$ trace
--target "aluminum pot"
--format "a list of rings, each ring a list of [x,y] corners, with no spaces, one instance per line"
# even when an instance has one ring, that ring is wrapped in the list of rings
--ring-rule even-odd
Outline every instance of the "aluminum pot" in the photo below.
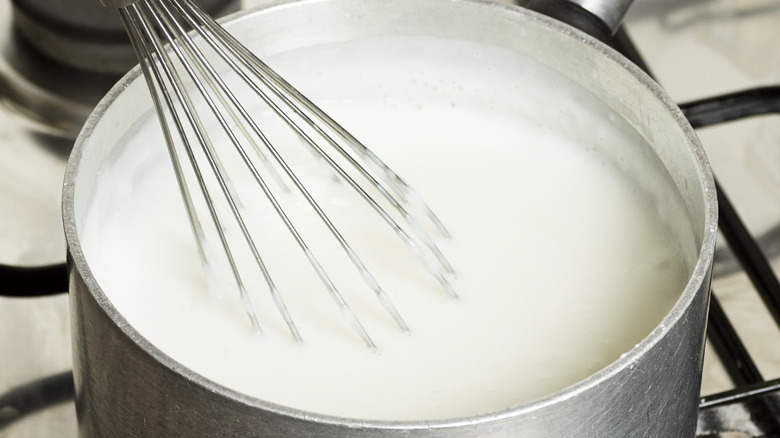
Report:
[[[278,406],[217,385],[176,362],[145,340],[111,304],[93,275],[80,243],[85,225],[84,219],[102,162],[108,160],[119,138],[131,129],[136,119],[151,110],[146,90],[138,68],[127,75],[98,106],[81,133],[68,166],[64,194],[64,219],[68,244],[76,400],[80,437],[161,436],[171,437],[222,436],[262,437],[281,436],[376,437],[643,437],[692,437],[695,431],[709,293],[710,272],[717,231],[716,202],[713,182],[702,148],[682,114],[657,85],[623,57],[591,37],[548,18],[520,8],[470,0],[395,0],[389,3],[360,0],[306,0],[278,4],[232,17],[227,26],[262,56],[309,45],[387,34],[418,34],[471,39],[517,50],[556,70],[593,95],[647,141],[645,149],[617,148],[611,152],[643,189],[651,193],[669,221],[670,230],[682,246],[689,273],[688,284],[661,323],[638,344],[604,369],[565,389],[532,402],[485,415],[449,420],[406,422],[365,421],[331,417]],[[679,199],[678,205],[665,200]]]

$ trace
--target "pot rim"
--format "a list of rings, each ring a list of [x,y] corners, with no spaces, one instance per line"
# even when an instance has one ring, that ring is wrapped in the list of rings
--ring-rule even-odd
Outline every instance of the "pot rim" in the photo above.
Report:
[[[174,360],[141,335],[115,308],[92,274],[82,249],[76,224],[74,199],[75,183],[86,140],[105,111],[128,85],[142,76],[141,68],[137,65],[120,80],[100,102],[89,117],[77,139],[66,169],[63,193],[63,218],[69,257],[69,276],[73,276],[73,269],[79,273],[91,295],[104,312],[131,341],[160,364],[190,382],[245,406],[297,419],[352,428],[402,430],[449,428],[491,422],[524,414],[567,400],[605,381],[629,366],[661,340],[686,313],[702,285],[709,280],[717,236],[717,201],[713,175],[704,151],[693,129],[677,105],[656,82],[637,66],[609,46],[583,32],[541,14],[516,6],[496,3],[485,0],[436,0],[441,2],[474,4],[480,7],[499,8],[523,21],[533,21],[553,31],[565,35],[575,43],[587,46],[626,70],[637,82],[637,86],[645,87],[666,107],[683,133],[695,160],[698,182],[702,186],[705,206],[702,235],[697,261],[683,291],[677,301],[658,325],[631,349],[600,370],[569,386],[535,400],[501,410],[472,416],[437,420],[398,421],[359,419],[320,414],[280,405],[236,391],[212,381]],[[237,12],[218,21],[226,25],[246,19],[256,14],[267,13],[277,8],[298,7],[329,0],[277,0],[270,4]]]

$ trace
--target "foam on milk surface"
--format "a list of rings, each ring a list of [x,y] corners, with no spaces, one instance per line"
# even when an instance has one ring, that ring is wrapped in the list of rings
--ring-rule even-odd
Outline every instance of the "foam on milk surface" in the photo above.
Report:
[[[215,382],[274,403],[320,413],[363,419],[410,420],[462,417],[512,407],[569,386],[609,364],[647,335],[662,319],[685,285],[686,273],[675,248],[648,201],[615,166],[597,152],[599,142],[630,141],[588,110],[585,98],[524,58],[502,50],[466,42],[398,37],[313,48],[272,59],[272,64],[373,150],[422,195],[448,227],[454,238],[439,243],[457,271],[454,285],[461,299],[451,300],[378,219],[364,220],[357,212],[363,202],[342,197],[343,185],[332,183],[311,166],[312,189],[333,200],[325,207],[347,225],[340,228],[364,257],[411,327],[411,336],[401,332],[379,306],[370,290],[360,285],[348,297],[380,348],[373,353],[352,333],[313,274],[290,263],[300,252],[272,222],[264,223],[264,203],[246,205],[263,229],[263,246],[281,249],[265,256],[272,272],[279,272],[279,286],[306,342],[294,344],[259,280],[253,297],[265,331],[261,337],[252,333],[234,291],[209,292],[158,127],[148,123],[130,135],[118,162],[107,167],[85,227],[84,249],[95,277],[114,305],[135,329],[169,356]],[[338,249],[325,262],[337,272]]]

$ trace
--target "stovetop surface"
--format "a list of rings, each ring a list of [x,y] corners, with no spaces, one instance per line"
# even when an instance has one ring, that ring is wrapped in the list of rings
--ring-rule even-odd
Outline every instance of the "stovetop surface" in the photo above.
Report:
[[[64,262],[65,246],[60,215],[60,193],[65,164],[79,123],[95,96],[89,91],[64,99],[50,93],[45,79],[28,75],[16,57],[10,23],[10,0],[0,0],[0,212],[0,264],[35,265]],[[772,0],[698,0],[683,2],[671,0],[637,0],[627,17],[627,30],[658,80],[676,101],[682,102],[761,85],[774,85],[780,78],[780,51],[773,46],[780,36],[780,3]],[[760,117],[698,131],[717,176],[750,229],[758,236],[771,236],[780,222],[780,123],[772,117]],[[0,299],[0,367],[0,393],[30,380],[71,369],[67,295],[29,299]],[[766,379],[780,377],[780,348],[768,347],[780,345],[780,332],[766,313],[745,276],[738,270],[724,247],[718,253],[713,287]],[[0,432],[0,438],[76,437],[76,423],[73,402],[31,416]],[[702,394],[720,392],[732,386],[713,354],[707,350]],[[25,107],[45,105],[47,117],[34,120],[24,115]],[[74,120],[57,112],[60,105],[77,105],[78,115]],[[776,269],[780,260],[771,241],[767,246]],[[21,88],[27,88],[32,101],[15,96]],[[244,0],[245,8],[262,4],[267,0]]]

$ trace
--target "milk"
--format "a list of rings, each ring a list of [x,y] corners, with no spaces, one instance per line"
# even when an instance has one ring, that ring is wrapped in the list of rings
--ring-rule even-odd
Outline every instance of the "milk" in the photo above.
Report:
[[[171,358],[219,384],[277,404],[323,414],[371,420],[424,420],[464,417],[513,407],[570,386],[615,361],[655,328],[683,290],[688,272],[653,205],[652,196],[641,191],[600,146],[624,143],[629,148],[642,140],[626,131],[619,117],[600,117],[605,112],[586,94],[522,57],[496,47],[418,37],[390,37],[312,48],[275,57],[269,62],[374,151],[424,197],[453,235],[447,240],[428,227],[455,270],[451,280],[459,298],[451,298],[380,219],[304,149],[293,135],[280,147],[382,285],[410,327],[410,334],[398,328],[344,257],[342,251],[294,193],[279,197],[287,210],[302,222],[302,231],[376,343],[377,350],[368,349],[351,330],[251,178],[237,172],[233,181],[239,191],[255,191],[257,198],[242,196],[242,206],[269,267],[305,340],[293,342],[259,275],[246,279],[263,334],[252,331],[234,287],[221,270],[209,281],[203,270],[159,129],[150,118],[127,135],[114,161],[105,164],[86,224],[83,246],[92,271],[108,298],[132,327]],[[259,109],[256,114],[261,125],[273,124],[274,117]],[[208,251],[219,249],[211,238]]]

